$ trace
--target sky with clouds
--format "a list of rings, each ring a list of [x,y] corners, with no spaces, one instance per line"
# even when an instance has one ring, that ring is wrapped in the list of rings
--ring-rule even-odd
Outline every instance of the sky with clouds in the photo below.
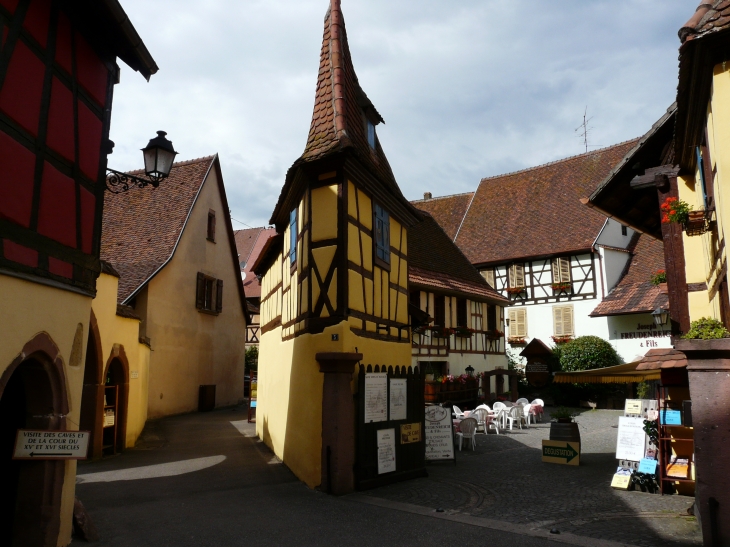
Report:
[[[436,196],[473,191],[481,178],[533,166],[584,152],[584,145],[576,130],[588,109],[590,150],[643,135],[675,99],[679,40],[676,32],[695,10],[697,0],[524,0],[520,2],[481,0],[341,0],[351,53],[360,84],[387,123],[378,127],[378,136],[405,197],[419,200],[427,190]],[[235,229],[267,224],[288,169],[303,151],[310,124],[327,0],[125,0],[121,3],[161,69],[149,82],[122,63],[121,83],[116,86],[110,138],[117,144],[108,166],[125,170],[141,168],[141,149],[159,128],[166,131],[183,160],[219,153]]]

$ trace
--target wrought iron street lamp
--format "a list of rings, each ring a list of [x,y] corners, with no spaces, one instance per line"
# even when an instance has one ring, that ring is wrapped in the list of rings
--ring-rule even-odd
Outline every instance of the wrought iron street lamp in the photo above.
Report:
[[[160,181],[168,177],[177,153],[174,149],[172,143],[166,137],[166,132],[157,130],[157,137],[151,139],[146,147],[142,150],[143,154],[146,178],[144,178],[107,168],[107,175],[106,179],[107,189],[113,193],[123,193],[135,186],[141,188],[150,185],[156,188]]]
[[[473,377],[475,369],[470,365],[471,366],[467,366],[465,370],[467,375],[471,377]]]
[[[661,308],[656,308],[651,314],[653,318],[655,325],[660,327],[667,324],[669,319],[669,312]]]

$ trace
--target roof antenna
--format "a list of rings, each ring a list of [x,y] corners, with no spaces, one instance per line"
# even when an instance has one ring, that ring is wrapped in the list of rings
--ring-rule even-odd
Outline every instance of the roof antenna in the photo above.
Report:
[[[587,118],[587,105],[585,108],[582,124],[577,127],[574,131],[577,132],[581,129],[581,133],[578,134],[578,137],[582,138],[585,148],[585,152],[588,153],[589,143],[589,131],[593,129],[593,127],[589,127],[588,124],[592,118]]]

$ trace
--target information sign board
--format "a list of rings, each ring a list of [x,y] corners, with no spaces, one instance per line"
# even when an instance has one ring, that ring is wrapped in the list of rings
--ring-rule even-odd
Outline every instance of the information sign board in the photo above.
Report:
[[[682,425],[681,412],[678,410],[660,410],[660,420],[663,425]]]
[[[645,455],[645,451],[646,435],[643,429],[643,418],[625,417],[619,417],[617,441],[616,458],[634,461],[640,461]]]
[[[455,458],[453,438],[453,426],[450,409],[438,406],[428,406],[425,411],[425,456],[426,460],[447,460]]]
[[[390,385],[389,405],[390,415],[390,420],[403,420],[407,419],[407,379],[400,379],[390,378]]]
[[[640,473],[655,474],[657,465],[657,460],[648,458],[642,458],[639,464],[638,470]]]
[[[421,441],[421,423],[412,423],[410,424],[403,424],[400,426],[401,438],[401,444],[407,444],[419,442]]]
[[[579,465],[580,459],[580,442],[560,441],[542,440],[542,462],[572,465]]]
[[[611,483],[611,487],[619,489],[627,490],[630,484],[631,479],[631,475],[622,474],[616,473],[614,475]]]
[[[18,429],[16,437],[16,441],[12,459],[21,460],[81,460],[87,458],[89,435],[89,431],[55,431]]]
[[[627,399],[625,403],[625,414],[629,414],[642,415],[643,411],[642,399]]]
[[[395,428],[389,428],[391,429],[377,430],[377,437],[378,461],[378,474],[382,474],[390,472],[396,471],[395,448]]]
[[[365,400],[364,423],[387,421],[387,388],[388,382],[387,373],[366,373],[365,378]]]

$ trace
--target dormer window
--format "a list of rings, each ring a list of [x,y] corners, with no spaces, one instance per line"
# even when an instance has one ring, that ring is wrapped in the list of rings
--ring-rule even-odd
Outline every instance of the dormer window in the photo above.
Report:
[[[375,141],[376,143],[375,125],[369,120],[366,121],[367,131],[367,137],[369,146],[374,150],[376,146]]]

